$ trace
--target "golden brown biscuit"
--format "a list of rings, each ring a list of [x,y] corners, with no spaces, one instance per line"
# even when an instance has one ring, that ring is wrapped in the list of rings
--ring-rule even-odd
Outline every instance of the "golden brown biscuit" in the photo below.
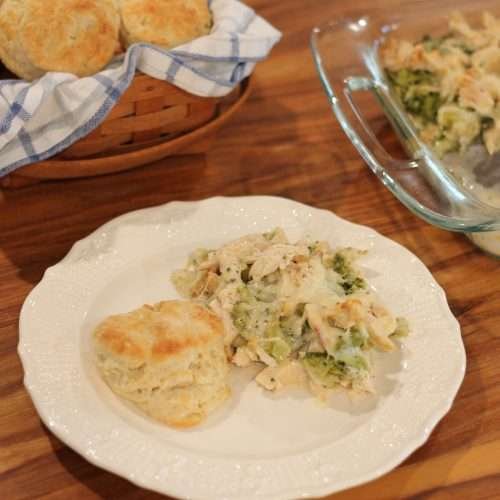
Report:
[[[173,426],[186,427],[198,424],[214,409],[220,405],[230,394],[227,379],[229,369],[224,350],[224,330],[220,319],[202,305],[180,301],[165,301],[152,306],[146,305],[132,312],[109,317],[98,326],[94,333],[98,368],[106,382],[115,393],[134,403],[152,417]]]
[[[28,80],[36,79],[49,71],[69,72],[79,76],[87,76],[97,72],[107,65],[113,56],[117,46],[120,20],[118,6],[115,0],[4,0],[0,8],[0,56],[5,65],[18,76]]]
[[[160,46],[168,49],[182,44],[209,33],[212,25],[212,19],[207,0],[120,0],[121,24],[121,35],[122,43],[127,47],[138,42],[145,42]]]

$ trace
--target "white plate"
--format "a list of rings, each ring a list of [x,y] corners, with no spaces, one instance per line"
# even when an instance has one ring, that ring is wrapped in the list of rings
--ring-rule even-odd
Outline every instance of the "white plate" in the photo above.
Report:
[[[26,300],[21,313],[19,351],[25,372],[25,384],[44,423],[64,442],[94,464],[126,478],[140,486],[173,496],[206,499],[293,498],[326,494],[374,479],[397,465],[426,440],[434,426],[448,411],[465,373],[465,356],[459,326],[449,309],[445,295],[421,261],[404,248],[368,228],[346,222],[331,213],[275,197],[244,197],[240,198],[216,198],[198,202],[175,202],[118,217],[75,245],[64,260],[46,271],[43,279]],[[201,427],[186,431],[177,431],[153,422],[117,398],[101,381],[93,365],[89,341],[90,333],[97,322],[112,313],[123,312],[147,303],[177,296],[168,279],[171,271],[183,265],[189,252],[200,246],[216,246],[241,235],[269,230],[276,226],[283,227],[292,241],[308,234],[336,245],[350,245],[371,250],[364,263],[369,280],[394,313],[408,317],[413,331],[400,353],[380,356],[376,379],[377,397],[352,402],[345,394],[338,394],[330,407],[324,408],[303,392],[291,392],[273,397],[249,381],[251,374],[233,371],[233,400]]]

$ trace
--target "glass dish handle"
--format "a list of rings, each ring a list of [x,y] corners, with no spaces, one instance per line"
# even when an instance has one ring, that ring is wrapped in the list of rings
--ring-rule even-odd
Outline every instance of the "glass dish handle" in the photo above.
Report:
[[[350,104],[353,114],[357,119],[363,130],[358,131],[353,127],[347,127],[352,134],[351,141],[356,143],[363,151],[365,157],[370,159],[369,165],[378,176],[383,175],[385,168],[395,169],[401,169],[414,168],[418,167],[418,161],[413,159],[407,160],[399,160],[390,155],[380,143],[353,98],[353,92],[362,91],[371,91],[379,101],[387,102],[387,99],[382,96],[383,92],[372,78],[364,77],[349,77],[344,80],[344,94],[348,103]],[[393,126],[396,124],[391,120]]]

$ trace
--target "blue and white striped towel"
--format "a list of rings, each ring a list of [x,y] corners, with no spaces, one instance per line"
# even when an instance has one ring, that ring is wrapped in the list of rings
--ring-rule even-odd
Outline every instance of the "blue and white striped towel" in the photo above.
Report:
[[[126,54],[116,59],[103,71],[91,77],[80,78],[64,73],[50,73],[32,83],[16,80],[0,80],[0,178],[20,167],[46,159],[62,151],[97,127],[130,84],[137,69],[155,78],[166,80],[188,92],[201,96],[222,96],[228,94],[238,83],[252,72],[257,62],[266,58],[273,46],[279,41],[281,34],[251,9],[236,0],[211,0],[210,5],[214,20],[214,26],[210,34],[168,51],[145,44],[137,44],[129,48]]]

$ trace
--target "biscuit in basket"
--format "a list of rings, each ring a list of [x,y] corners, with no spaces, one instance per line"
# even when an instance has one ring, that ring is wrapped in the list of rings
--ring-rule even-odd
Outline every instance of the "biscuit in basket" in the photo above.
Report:
[[[224,349],[224,332],[221,320],[202,305],[180,301],[164,301],[152,306],[146,305],[129,313],[112,316],[103,321],[94,332],[94,340],[97,357],[97,365],[102,376],[113,391],[124,398],[134,403],[147,414],[163,423],[177,427],[189,427],[199,423],[228,397],[230,392],[227,382],[229,368]]]
[[[27,80],[34,80],[49,71],[69,72],[79,76],[88,76],[97,72],[107,65],[113,56],[117,46],[120,21],[118,6],[115,0],[4,0],[0,7],[0,57],[5,65],[15,74]]]
[[[212,24],[212,19],[207,0],[119,0],[121,15],[121,35],[122,43],[127,47],[138,42],[144,42],[154,44],[167,49],[180,45],[198,37],[209,34]]]

